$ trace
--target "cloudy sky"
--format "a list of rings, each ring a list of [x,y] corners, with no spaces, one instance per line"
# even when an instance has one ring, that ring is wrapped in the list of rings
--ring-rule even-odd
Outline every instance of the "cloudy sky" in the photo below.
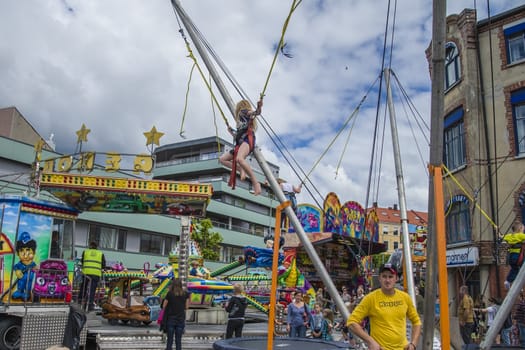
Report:
[[[383,97],[378,104],[378,79],[381,69],[388,0],[304,0],[291,16],[285,37],[285,55],[279,54],[271,75],[269,71],[292,0],[181,0],[182,6],[211,47],[249,98],[256,102],[266,83],[262,122],[257,134],[258,144],[267,160],[281,167],[281,177],[298,184],[309,173],[308,187],[316,200],[303,190],[299,202],[320,203],[327,192],[336,192],[342,201],[355,200],[365,205],[376,114],[381,119],[376,146],[382,156],[375,156],[368,201],[387,207],[398,202],[390,127],[388,121],[383,134],[383,122],[386,106]],[[210,93],[196,69],[189,81],[192,66],[170,0],[39,0],[0,1],[0,107],[15,106],[45,139],[52,133],[59,152],[68,153],[75,149],[77,138],[75,133],[83,123],[92,130],[83,149],[101,152],[147,153],[143,134],[154,126],[164,134],[160,145],[218,135],[230,140],[218,108],[212,106]],[[408,208],[426,211],[428,186],[426,167],[428,156],[430,94],[430,81],[425,52],[430,43],[432,28],[432,2],[428,0],[398,0],[396,9],[390,8],[388,44],[393,56],[387,58],[398,81],[394,84],[395,105]],[[465,8],[477,8],[479,20],[487,17],[486,1],[449,0],[447,14],[458,13]],[[523,4],[525,0],[501,0],[490,3],[491,16]],[[228,90],[234,102],[242,98],[223,75]],[[402,99],[399,86],[407,93],[414,110]],[[200,66],[206,70],[192,42],[188,39]],[[221,109],[228,113],[227,106],[221,101]],[[347,128],[342,125],[352,117]],[[225,115],[233,125],[232,116]]]

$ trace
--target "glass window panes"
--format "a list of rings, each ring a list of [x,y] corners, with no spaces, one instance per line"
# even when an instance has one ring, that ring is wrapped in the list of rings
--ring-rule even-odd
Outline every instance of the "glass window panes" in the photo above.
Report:
[[[122,230],[121,228],[118,233],[117,245],[117,249],[120,250],[124,251],[126,248],[127,230]]]
[[[507,40],[508,44],[509,62],[510,63],[516,62],[525,59],[525,44],[524,31],[515,35],[509,36]]]
[[[467,242],[471,240],[470,221],[470,214],[468,204],[461,201],[453,203],[447,215],[446,219],[447,243],[452,243]]]
[[[460,69],[460,65],[459,54],[457,48],[455,44],[450,42],[446,44],[445,70],[445,89],[448,89],[458,81],[461,75]]]
[[[455,169],[465,164],[466,162],[465,140],[464,139],[465,135],[463,119],[449,127],[444,130],[444,162],[446,166],[450,169]]]
[[[516,134],[516,142],[518,154],[525,154],[525,104],[522,104],[514,106],[514,119]]]
[[[163,250],[163,240],[161,236],[147,233],[141,233],[140,240],[140,252],[144,253],[157,254],[162,254]]]

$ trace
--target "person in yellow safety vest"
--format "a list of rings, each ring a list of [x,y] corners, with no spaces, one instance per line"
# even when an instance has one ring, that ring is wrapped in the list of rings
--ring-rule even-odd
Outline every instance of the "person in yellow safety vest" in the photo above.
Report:
[[[88,249],[83,252],[81,261],[82,263],[82,272],[84,276],[79,293],[79,303],[84,306],[88,301],[88,311],[93,311],[95,306],[94,302],[97,286],[102,275],[102,271],[106,265],[105,257],[101,251],[97,249],[98,247],[96,242],[91,242]]]
[[[515,279],[523,262],[519,262],[519,256],[522,248],[522,244],[525,242],[525,238],[524,227],[523,223],[516,221],[512,226],[513,232],[505,235],[502,239],[509,245],[508,254],[508,263],[511,268],[508,274],[504,284],[506,289],[509,290],[510,286]]]

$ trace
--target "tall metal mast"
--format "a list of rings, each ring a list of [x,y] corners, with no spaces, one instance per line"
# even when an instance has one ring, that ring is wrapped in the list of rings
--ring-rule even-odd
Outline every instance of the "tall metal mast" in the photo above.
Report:
[[[389,112],[394,156],[398,193],[398,197],[400,208],[400,215],[402,227],[403,250],[404,271],[404,277],[407,283],[408,292],[415,306],[416,304],[414,285],[412,259],[409,234],[405,190],[400,150],[394,105],[393,105],[390,80],[391,72],[390,68],[384,68],[384,75],[386,80],[387,94],[387,101]]]
[[[346,320],[349,316],[349,313],[336,287],[330,277],[324,265],[317,254],[295,213],[289,205],[284,210],[295,230],[306,252],[311,260],[325,287],[341,314]],[[206,51],[193,30],[194,25],[191,20],[182,8],[179,0],[171,0],[171,2],[193,42],[217,87],[220,91],[233,116],[234,113],[234,104],[212,63],[209,59]],[[274,193],[281,204],[287,200],[284,194],[262,154],[258,148],[255,148],[253,153],[258,163],[270,185]]]

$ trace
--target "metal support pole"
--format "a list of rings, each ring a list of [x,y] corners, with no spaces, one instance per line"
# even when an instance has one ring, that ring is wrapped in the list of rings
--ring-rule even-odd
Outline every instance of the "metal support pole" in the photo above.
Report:
[[[178,14],[199,54],[206,66],[215,83],[228,107],[233,116],[235,108],[235,105],[231,97],[227,91],[222,81],[219,77],[217,72],[213,64],[209,58],[202,44],[198,39],[194,30],[193,29],[194,25],[182,7],[179,0],[171,0],[172,5]]]
[[[404,273],[405,271],[404,280],[407,282],[408,292],[413,302],[414,306],[416,305],[416,296],[415,296],[412,260],[408,223],[404,182],[401,158],[397,128],[395,110],[392,99],[390,74],[391,76],[391,70],[388,68],[384,68],[384,73],[387,89],[387,100],[389,111],[392,138],[396,175],[398,190],[398,197],[400,209],[400,215],[402,227],[403,249]]]
[[[325,287],[341,314],[346,320],[349,316],[349,312],[336,287],[317,253],[295,213],[291,207],[287,206],[284,210],[295,230],[297,235],[301,242],[305,250],[312,262]],[[254,154],[270,185],[280,203],[284,203],[287,199],[272,173],[260,150],[256,148]]]
[[[506,318],[511,314],[513,307],[517,300],[524,285],[525,279],[525,264],[522,265],[518,274],[502,304],[498,310],[496,314],[492,324],[489,328],[485,336],[485,339],[481,342],[480,347],[481,350],[490,350],[498,334],[500,329],[502,328]]]
[[[284,210],[294,227],[299,238],[312,262],[323,282],[326,289],[344,318],[349,318],[349,313],[331,278],[316,252],[305,232],[295,213],[289,205]],[[193,24],[187,14],[183,11],[179,0],[171,0],[172,4],[179,15],[183,23],[208,70],[211,76],[229,107],[233,116],[234,113],[234,105],[232,100],[220,78],[208,57],[207,53],[193,31]],[[253,153],[269,184],[280,203],[284,203],[287,199],[263,156],[256,146]]]

